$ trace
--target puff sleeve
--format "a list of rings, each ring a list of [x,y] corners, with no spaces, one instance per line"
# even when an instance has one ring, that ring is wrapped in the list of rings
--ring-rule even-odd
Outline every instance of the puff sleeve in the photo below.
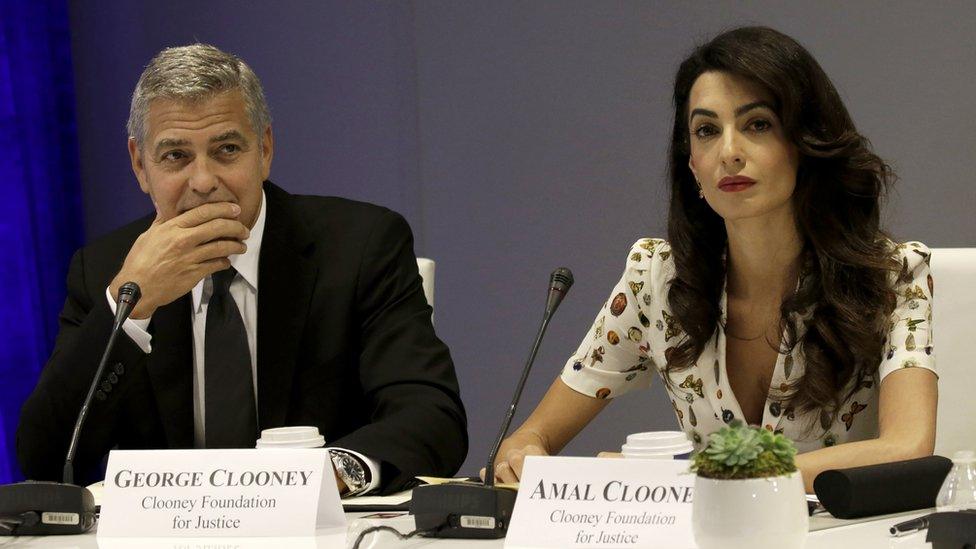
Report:
[[[568,359],[560,378],[571,388],[583,394],[598,398],[611,398],[635,389],[647,388],[650,384],[655,366],[651,351],[656,330],[651,330],[650,312],[660,294],[658,281],[665,276],[662,267],[662,253],[666,258],[670,253],[667,243],[662,240],[646,238],[638,241],[631,247],[623,274],[575,353]]]
[[[932,301],[934,289],[934,283],[929,267],[931,252],[929,248],[918,242],[908,242],[897,247],[898,259],[902,266],[894,281],[894,288],[896,295],[896,305],[889,322],[889,331],[886,338],[885,353],[879,366],[879,381],[892,372],[902,368],[918,367],[936,371],[932,332]]]

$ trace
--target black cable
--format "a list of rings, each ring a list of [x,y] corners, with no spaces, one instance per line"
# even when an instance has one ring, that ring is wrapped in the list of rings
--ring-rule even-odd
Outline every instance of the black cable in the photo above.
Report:
[[[0,516],[0,528],[1,528],[11,535],[15,533],[18,528],[23,525],[32,526],[38,523],[40,517],[35,511],[27,511],[16,515]]]
[[[352,547],[352,549],[359,549],[360,545],[366,536],[369,534],[380,531],[387,531],[393,533],[400,540],[405,540],[418,535],[432,533],[441,529],[441,527],[423,530],[419,529],[414,530],[406,534],[404,534],[390,526],[381,525],[367,528],[360,533]]]

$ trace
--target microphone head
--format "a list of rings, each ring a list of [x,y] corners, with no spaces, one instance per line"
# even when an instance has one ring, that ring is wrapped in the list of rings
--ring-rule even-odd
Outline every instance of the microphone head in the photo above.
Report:
[[[572,273],[569,268],[559,267],[551,274],[546,306],[546,314],[549,315],[553,314],[573,284],[574,280]]]
[[[553,271],[550,278],[550,287],[556,289],[565,293],[574,284],[574,278],[570,269],[565,267],[560,267]]]
[[[118,303],[128,303],[134,305],[141,298],[141,288],[134,282],[130,281],[123,284],[118,291]]]

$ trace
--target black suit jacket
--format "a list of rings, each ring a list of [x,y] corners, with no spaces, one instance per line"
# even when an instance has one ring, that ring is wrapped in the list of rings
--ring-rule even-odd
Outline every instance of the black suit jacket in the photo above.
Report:
[[[444,476],[455,474],[467,452],[466,418],[448,348],[436,337],[418,273],[410,229],[403,217],[383,207],[338,198],[291,195],[266,181],[266,222],[259,263],[257,349],[258,405],[260,428],[294,425],[316,425],[329,444],[352,449],[381,461],[383,493],[409,487],[417,474]],[[110,333],[112,315],[104,294],[137,236],[149,227],[151,215],[111,233],[75,253],[67,276],[68,296],[60,318],[60,330],[54,350],[35,389],[23,407],[17,437],[18,457],[27,478],[59,480],[73,425]],[[145,354],[123,333],[109,364],[124,369],[104,399],[95,401],[83,431],[76,459],[76,479],[93,481],[109,449],[193,448],[192,344],[190,294],[156,310],[150,324],[153,352]]]

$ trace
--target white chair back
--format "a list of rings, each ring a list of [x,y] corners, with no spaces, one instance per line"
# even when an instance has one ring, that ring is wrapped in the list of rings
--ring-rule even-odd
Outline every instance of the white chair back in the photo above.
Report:
[[[931,267],[934,284],[933,313],[933,342],[939,381],[939,395],[936,448],[934,453],[951,458],[954,452],[960,450],[976,450],[976,351],[976,259],[976,248],[943,248],[932,250]]]
[[[435,264],[433,260],[425,258],[417,258],[418,269],[422,279],[422,283],[425,296],[429,305],[433,308],[434,304],[434,286]]]

